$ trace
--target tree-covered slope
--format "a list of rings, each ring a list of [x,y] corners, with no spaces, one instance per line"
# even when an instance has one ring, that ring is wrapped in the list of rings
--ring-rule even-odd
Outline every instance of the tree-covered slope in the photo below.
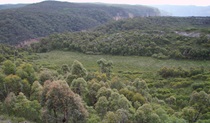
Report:
[[[99,4],[85,4],[51,1],[47,1],[38,3],[25,6],[20,8],[3,10],[0,11],[0,43],[17,44],[22,41],[35,38],[40,37],[46,36],[50,34],[59,32],[59,33],[63,32],[72,31],[79,31],[88,29],[99,25],[107,22],[114,19],[116,20],[124,18],[139,16],[154,16],[159,15],[159,11],[157,9],[144,6],[138,6],[120,5],[122,6]]]
[[[124,55],[131,55],[148,56],[152,56],[158,58],[166,58],[189,59],[210,59],[210,39],[209,31],[210,23],[210,18],[193,17],[187,18],[165,17],[152,17],[142,18],[138,18],[123,20],[106,24],[97,28],[92,31],[81,32],[60,34],[55,34],[43,39],[40,43],[32,45],[33,49],[38,52],[42,52],[49,51],[55,49],[60,49],[64,50],[77,51],[90,54],[101,54]]]

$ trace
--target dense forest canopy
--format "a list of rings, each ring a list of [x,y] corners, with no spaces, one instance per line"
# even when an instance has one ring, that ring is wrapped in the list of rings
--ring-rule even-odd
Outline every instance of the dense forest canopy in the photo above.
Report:
[[[48,37],[42,39],[39,43],[31,45],[32,50],[39,52],[45,52],[50,51],[55,49],[73,51],[77,51],[89,54],[101,54],[124,55],[154,56],[152,57],[163,59],[171,58],[180,59],[210,59],[210,37],[209,32],[210,22],[210,18],[206,17],[185,17],[181,18],[173,17],[140,17],[138,18],[121,20],[116,22],[111,22],[96,28],[90,31],[70,33],[55,34]]]
[[[0,42],[10,44],[18,44],[26,40],[42,37],[55,33],[67,32],[69,31],[71,32],[85,30],[105,23],[111,20],[115,20],[132,17],[139,16],[155,16],[160,15],[159,10],[151,7],[136,5],[137,6],[127,5],[115,5],[103,4],[73,3],[53,1],[46,1],[44,2],[27,5],[23,7],[12,9],[0,10],[0,27],[1,25],[0,32]]]

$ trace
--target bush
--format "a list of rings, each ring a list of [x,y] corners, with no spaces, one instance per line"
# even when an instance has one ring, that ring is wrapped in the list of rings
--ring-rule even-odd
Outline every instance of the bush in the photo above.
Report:
[[[173,77],[187,77],[189,74],[189,72],[185,70],[184,70],[180,67],[176,68],[172,68],[162,67],[164,68],[160,68],[162,69],[158,71],[159,75],[160,75],[164,78]]]
[[[168,59],[169,57],[161,53],[157,53],[159,54],[153,54],[152,56],[153,58],[162,59]]]
[[[199,75],[195,75],[191,77],[193,80],[203,80],[203,81],[207,80],[209,76],[208,75],[198,74]]]
[[[192,86],[193,90],[197,90],[198,89],[206,87],[205,86],[205,84],[203,83],[196,83],[192,84]]]
[[[172,67],[174,68],[171,68],[164,67],[162,68],[158,71],[159,75],[160,75],[164,78],[175,77],[190,77],[195,75],[202,74],[204,73],[204,69],[203,67],[197,68],[190,68],[189,72],[188,70],[181,69],[183,68],[180,67],[176,68]],[[199,77],[198,75],[197,77]]]

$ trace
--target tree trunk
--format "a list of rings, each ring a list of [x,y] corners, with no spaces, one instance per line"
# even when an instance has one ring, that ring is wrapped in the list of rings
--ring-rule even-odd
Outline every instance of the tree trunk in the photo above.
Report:
[[[57,118],[57,114],[55,109],[53,109],[55,119],[55,123],[58,123]]]

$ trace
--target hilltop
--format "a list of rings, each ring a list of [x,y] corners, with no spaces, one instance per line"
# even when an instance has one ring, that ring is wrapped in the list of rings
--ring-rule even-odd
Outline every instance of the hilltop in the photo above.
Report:
[[[23,41],[40,37],[43,37],[54,33],[71,32],[85,30],[92,28],[105,23],[112,20],[119,20],[125,18],[132,18],[138,16],[157,16],[160,14],[158,10],[154,8],[145,6],[120,5],[98,4],[76,3],[72,3],[53,1],[45,1],[40,3],[32,4],[17,8],[11,9],[0,10],[0,16],[1,14],[0,23],[0,43],[14,44],[18,44]]]

